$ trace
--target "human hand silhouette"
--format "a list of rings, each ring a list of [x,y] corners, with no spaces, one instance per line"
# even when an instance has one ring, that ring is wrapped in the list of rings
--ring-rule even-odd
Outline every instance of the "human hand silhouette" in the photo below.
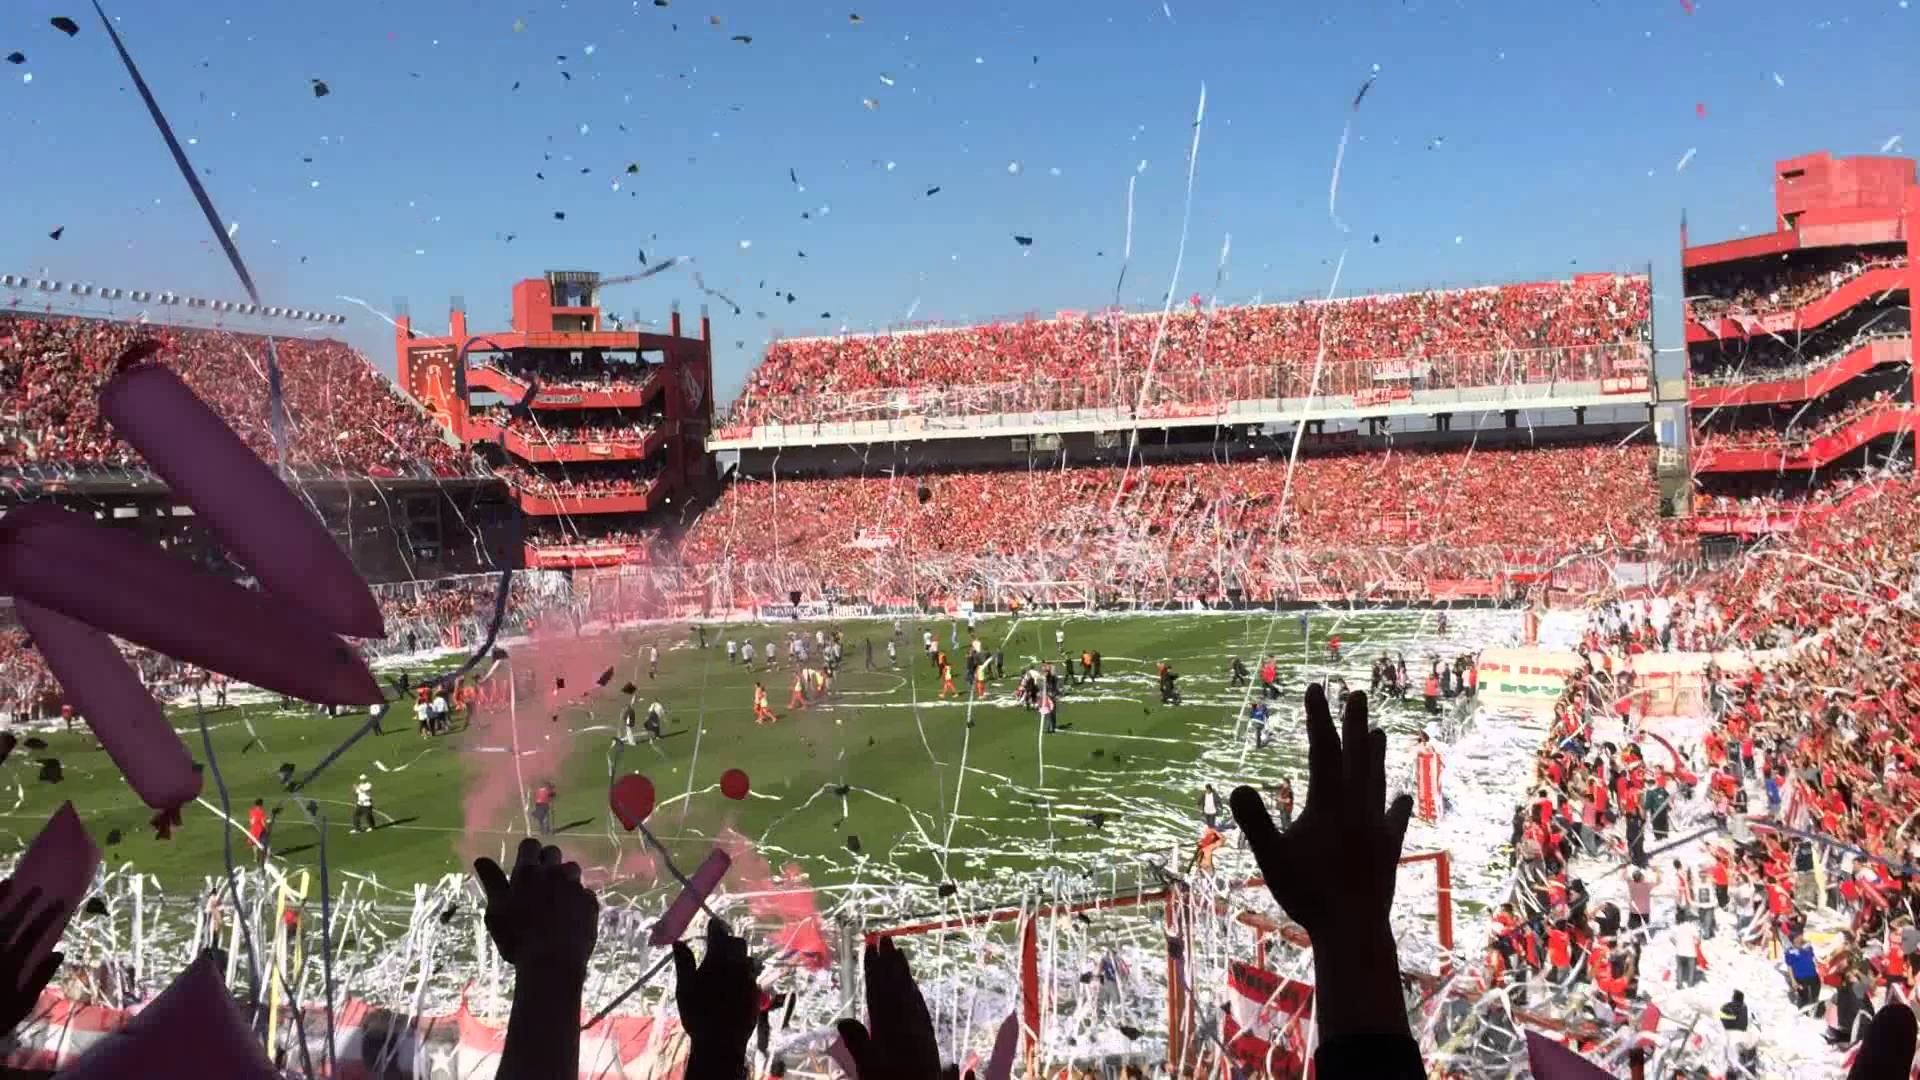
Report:
[[[1358,691],[1347,696],[1340,732],[1336,732],[1324,690],[1317,683],[1306,690],[1305,707],[1309,744],[1309,783],[1304,810],[1284,833],[1276,829],[1258,790],[1242,785],[1230,795],[1230,807],[1255,856],[1268,889],[1284,911],[1307,931],[1314,949],[1319,1025],[1328,1034],[1407,1032],[1405,1010],[1399,989],[1397,955],[1389,924],[1399,856],[1413,805],[1405,793],[1386,806],[1384,731],[1369,728],[1366,695]]]
[[[60,951],[51,952],[30,971],[25,969],[38,945],[59,919],[58,904],[48,904],[28,923],[27,918],[39,902],[41,893],[37,887],[29,887],[15,899],[13,882],[10,878],[0,883],[0,905],[5,905],[5,913],[0,916],[0,1037],[10,1033],[35,1009],[39,996],[58,969],[64,957]]]
[[[866,1026],[853,1019],[839,1021],[837,1028],[848,1053],[856,1065],[861,1080],[939,1080],[943,1075],[932,1021],[923,997],[913,978],[905,953],[889,938],[882,938],[877,945],[868,945],[865,954],[865,976],[868,1019]]]
[[[676,996],[681,1023],[692,1045],[687,1073],[690,1080],[736,1080],[744,1063],[746,1048],[759,1016],[758,963],[749,957],[745,940],[732,934],[724,921],[713,919],[709,921],[707,950],[697,966],[690,948],[684,942],[673,942],[672,951],[676,973]]]
[[[558,847],[543,846],[534,838],[525,838],[518,848],[511,879],[493,859],[477,858],[473,867],[486,895],[485,923],[503,959],[521,970],[536,966],[562,972],[583,980],[597,937],[599,904],[594,894],[580,883],[580,867],[565,860]]]
[[[1912,1010],[1905,1004],[1893,1002],[1884,1006],[1874,1017],[1864,1037],[1854,1063],[1848,1073],[1848,1080],[1905,1080],[1911,1073],[1916,1047],[1916,1021]]]

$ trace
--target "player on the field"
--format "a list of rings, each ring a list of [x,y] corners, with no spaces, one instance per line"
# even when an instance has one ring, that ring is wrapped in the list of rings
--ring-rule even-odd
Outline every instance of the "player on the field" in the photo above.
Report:
[[[807,704],[805,672],[797,672],[791,685],[790,698],[787,706],[790,711],[804,708]]]
[[[648,648],[648,676],[650,680],[657,676],[659,653],[656,645],[650,644]]]
[[[943,654],[940,658],[939,670],[942,682],[942,686],[938,696],[944,698],[957,693],[953,677],[952,667]]]
[[[532,821],[541,836],[551,836],[553,831],[552,818],[553,804],[558,791],[550,781],[543,781],[535,790],[531,812]]]
[[[976,699],[982,699],[986,697],[987,664],[982,657],[979,662],[974,665],[974,695]]]
[[[753,701],[754,717],[756,724],[769,724],[775,722],[778,718],[768,707],[766,690],[762,683],[756,682]]]
[[[350,832],[355,833],[362,831],[362,822],[365,821],[365,830],[369,832],[374,831],[377,826],[374,814],[373,788],[368,776],[362,773],[354,789],[355,805]]]

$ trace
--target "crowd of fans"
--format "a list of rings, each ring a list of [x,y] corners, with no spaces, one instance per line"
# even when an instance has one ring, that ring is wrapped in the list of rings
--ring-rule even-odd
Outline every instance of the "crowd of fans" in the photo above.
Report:
[[[1329,301],[1181,310],[1173,314],[1101,314],[951,329],[777,341],[750,376],[733,409],[732,422],[741,425],[869,419],[908,409],[930,414],[1128,406],[1141,399],[1163,405],[1305,395],[1310,385],[1323,394],[1609,376],[1644,364],[1640,346],[1649,318],[1650,290],[1647,278],[1600,275],[1572,280],[1396,294]]]
[[[538,379],[543,389],[553,390],[628,391],[642,389],[651,374],[651,368],[643,362],[612,357],[600,350],[587,350],[577,353],[542,352],[535,357],[517,353],[488,355],[473,360],[474,367],[491,367],[520,382]]]
[[[541,497],[571,496],[584,497],[640,494],[648,490],[657,469],[640,462],[624,462],[617,473],[599,476],[585,469],[575,469],[569,475],[555,476],[516,464],[508,464],[495,470],[496,474],[514,490]]]
[[[1774,411],[1783,422],[1775,426],[1761,425],[1743,426],[1722,431],[1696,432],[1695,445],[1696,450],[1803,450],[1818,440],[1837,434],[1859,420],[1886,409],[1907,407],[1892,392],[1882,390],[1810,419],[1802,416],[1806,408],[1801,402],[1776,407]]]
[[[1920,486],[1904,477],[1881,479],[1804,523],[1793,536],[1705,577],[1595,609],[1581,650],[1619,656],[1576,675],[1555,710],[1554,728],[1536,760],[1535,793],[1514,813],[1514,857],[1521,889],[1495,920],[1483,979],[1516,983],[1530,972],[1560,983],[1588,982],[1611,1008],[1629,1007],[1666,979],[1682,990],[1700,978],[1703,939],[1727,938],[1777,965],[1779,987],[1747,986],[1744,994],[1778,994],[1793,1008],[1825,1022],[1830,1042],[1843,1047],[1861,1039],[1877,1009],[1904,999],[1920,958],[1920,876],[1911,871],[1920,855],[1911,809],[1920,797],[1920,619],[1912,600],[1920,578],[1920,547],[1909,526],[1920,509]],[[1781,649],[1748,670],[1708,670],[1702,702],[1710,724],[1695,749],[1642,738],[1648,699],[1633,675],[1633,656],[1666,651]],[[1625,904],[1595,902],[1577,864],[1592,857],[1629,862]],[[1660,844],[1704,823],[1721,831],[1707,842],[1661,854]],[[1748,1002],[1737,992],[1720,1013],[1728,1028],[1748,1029]],[[1745,1068],[1755,1069],[1751,1036],[1744,1036]]]
[[[1867,316],[1868,325],[1846,335],[1828,335],[1819,331],[1789,340],[1778,340],[1770,336],[1730,341],[1740,348],[1700,354],[1693,359],[1692,381],[1695,386],[1717,386],[1808,377],[1845,359],[1856,350],[1880,341],[1906,341],[1910,339],[1904,308],[1896,312],[1876,312]]]
[[[1699,294],[1687,297],[1688,315],[1696,321],[1729,316],[1766,314],[1797,309],[1829,293],[1870,270],[1907,266],[1905,254],[1861,256],[1853,252],[1826,258],[1797,252],[1792,266],[1745,274],[1718,276]]]
[[[1567,553],[1613,549],[1643,543],[1658,513],[1650,448],[1604,446],[1309,456],[1292,466],[1283,458],[1136,466],[734,482],[691,527],[678,552],[681,562],[730,574],[736,589],[779,596],[790,588],[864,595],[967,594],[997,581],[1079,581],[1139,598],[1217,597],[1234,588],[1254,599],[1424,576],[1495,576],[1507,567],[1547,565]]]
[[[601,545],[614,545],[632,548],[651,549],[663,537],[660,529],[600,527],[588,517],[564,522],[542,520],[527,526],[523,532],[525,542],[536,547],[563,547]]]
[[[622,423],[595,423],[569,420],[556,413],[543,414],[541,418],[510,417],[506,409],[482,409],[474,411],[474,418],[479,422],[498,425],[526,440],[536,443],[609,443],[616,442],[633,443],[642,441],[658,429],[658,420],[638,420]]]
[[[0,424],[7,434],[0,442],[0,469],[141,468],[137,454],[115,437],[97,409],[97,389],[113,374],[113,363],[136,343],[157,339],[165,348],[158,360],[176,371],[264,460],[275,460],[267,384],[267,338],[216,330],[10,313],[0,315]],[[465,453],[447,442],[436,423],[404,399],[367,359],[339,341],[275,338],[286,411],[287,463],[302,475],[399,477],[452,476],[474,473],[476,467]]]

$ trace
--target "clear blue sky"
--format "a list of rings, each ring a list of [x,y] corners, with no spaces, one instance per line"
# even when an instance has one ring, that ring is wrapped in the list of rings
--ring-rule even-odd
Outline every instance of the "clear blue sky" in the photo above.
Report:
[[[1123,241],[1127,177],[1138,174],[1133,260],[1123,300],[1156,304],[1172,280],[1195,104],[1204,81],[1207,104],[1180,295],[1211,294],[1225,235],[1233,236],[1222,300],[1324,293],[1343,250],[1342,292],[1653,267],[1661,343],[1676,340],[1677,221],[1686,207],[1696,240],[1770,229],[1770,161],[1815,149],[1872,154],[1914,120],[1916,13],[1899,0],[1817,3],[1735,0],[1502,0],[1167,0],[1019,4],[784,0],[527,0],[280,2],[117,0],[108,7],[235,233],[267,300],[348,314],[347,337],[391,370],[391,331],[341,294],[385,308],[404,296],[422,325],[440,332],[449,295],[464,295],[477,330],[504,325],[510,282],[555,267],[617,274],[677,254],[747,309],[736,318],[715,302],[718,380],[729,396],[770,338],[929,317],[958,320],[1111,301]],[[235,299],[242,295],[90,10],[77,0],[13,0],[0,15],[0,53],[25,52],[24,65],[0,64],[0,162],[7,188],[0,268]],[[609,308],[663,319],[676,298],[691,312],[704,300],[685,266],[607,295]],[[1343,233],[1328,216],[1329,175],[1352,98],[1377,64],[1380,76],[1357,112],[1339,189]],[[80,22],[72,39],[47,24],[57,14]]]

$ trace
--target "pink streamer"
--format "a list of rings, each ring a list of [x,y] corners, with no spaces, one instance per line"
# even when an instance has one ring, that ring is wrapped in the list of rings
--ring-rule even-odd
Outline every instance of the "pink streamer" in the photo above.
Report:
[[[344,551],[276,475],[176,374],[159,364],[141,363],[127,367],[106,384],[99,394],[101,412],[169,486],[190,503],[199,517],[270,593],[290,603],[336,633],[374,639],[385,637],[384,621],[376,600]]]
[[[731,859],[724,850],[715,847],[689,878],[686,885],[652,930],[650,943],[656,948],[678,940],[702,906],[706,898],[721,881],[731,865]]]
[[[133,535],[46,504],[34,504],[0,518],[0,590],[106,632],[188,662],[266,688],[322,704],[365,705],[383,702],[383,692],[360,656],[336,636],[287,614],[281,603],[161,553]]]
[[[62,688],[141,799],[158,813],[153,821],[163,839],[180,820],[179,809],[198,795],[203,782],[190,754],[108,634],[25,600],[16,603],[16,611]]]
[[[24,927],[49,907],[57,907],[61,913],[43,938],[34,945],[29,958],[16,969],[21,979],[34,972],[55,948],[72,917],[91,888],[102,854],[91,840],[69,801],[64,803],[53,814],[21,858],[11,879],[10,902],[17,904],[29,889],[39,889],[37,905],[20,924]]]

